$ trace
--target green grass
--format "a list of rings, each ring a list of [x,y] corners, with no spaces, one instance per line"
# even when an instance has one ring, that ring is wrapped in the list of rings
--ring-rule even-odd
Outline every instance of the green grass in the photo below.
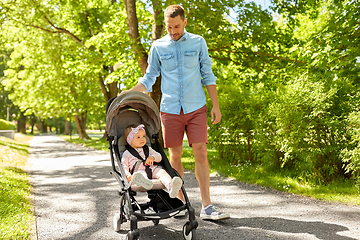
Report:
[[[218,158],[215,150],[214,154],[209,154],[210,167],[211,169],[221,175],[236,179],[237,180],[253,184],[269,187],[277,190],[295,194],[298,194],[325,201],[343,203],[351,205],[360,205],[360,189],[353,180],[347,179],[340,179],[328,184],[323,184],[307,181],[300,177],[293,171],[284,169],[272,168],[266,166],[247,164],[241,164],[234,166],[226,164]]]
[[[0,239],[30,239],[31,232],[34,219],[31,200],[31,187],[29,183],[27,173],[23,170],[27,163],[29,145],[28,141],[33,137],[19,134],[16,134],[15,141],[4,137],[0,137],[0,215],[1,219],[0,226]]]
[[[208,156],[211,172],[212,173],[235,179],[239,181],[255,184],[272,188],[277,190],[295,194],[303,195],[317,199],[332,202],[339,202],[351,205],[360,205],[360,188],[355,182],[349,179],[345,180],[337,180],[330,184],[316,184],[312,182],[308,182],[303,179],[290,170],[271,168],[267,166],[251,165],[253,164],[229,165],[227,162],[220,159],[216,150],[209,145],[208,148]],[[71,142],[77,143],[102,150],[107,150],[108,144],[106,140],[100,140],[101,136],[97,135],[98,136],[91,136],[93,140],[86,140],[86,141],[73,138]],[[193,171],[195,167],[194,157],[192,153],[192,149],[188,146],[188,143],[185,139],[183,146],[183,150],[182,161],[185,168]]]
[[[62,135],[61,137],[65,140],[69,142],[83,146],[90,147],[99,150],[107,151],[108,149],[108,141],[107,143],[106,139],[102,139],[102,137],[104,133],[98,132],[94,132],[96,133],[88,133],[88,135],[91,139],[86,140],[78,138],[78,135],[73,135],[70,139],[70,136],[66,135]]]

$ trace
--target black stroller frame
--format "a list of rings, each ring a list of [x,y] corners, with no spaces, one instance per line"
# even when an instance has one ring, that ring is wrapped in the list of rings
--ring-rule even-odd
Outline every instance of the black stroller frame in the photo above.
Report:
[[[130,186],[123,168],[121,164],[121,151],[119,150],[123,129],[127,126],[117,127],[127,121],[113,120],[114,116],[127,112],[125,115],[131,115],[131,122],[133,116],[139,116],[138,120],[132,123],[143,123],[146,127],[147,135],[151,136],[149,145],[156,151],[160,153],[162,157],[160,164],[169,174],[171,177],[180,176],[171,166],[167,157],[159,142],[158,130],[160,126],[159,120],[160,118],[158,110],[155,103],[148,95],[138,92],[126,92],[113,99],[110,99],[106,106],[107,115],[106,128],[108,134],[107,138],[109,146],[112,168],[111,174],[115,177],[120,186],[119,194],[120,198],[120,213],[115,213],[113,221],[115,231],[120,231],[121,225],[125,222],[130,221],[130,229],[125,238],[129,240],[139,239],[140,233],[138,226],[138,221],[153,221],[154,225],[158,225],[160,220],[169,218],[175,216],[184,210],[188,211],[188,220],[183,227],[183,235],[185,240],[191,240],[196,239],[196,230],[198,223],[195,218],[195,211],[190,202],[185,190],[184,185],[181,188],[185,199],[185,203],[176,198],[173,199],[169,197],[168,193],[164,191],[162,185],[159,186],[159,180],[152,180],[155,186],[150,190],[147,190]],[[137,191],[146,192],[150,201],[143,203],[136,201]],[[146,111],[155,112],[156,118],[155,123],[146,116],[143,116]],[[153,209],[152,213],[144,212],[149,209]],[[153,125],[156,125],[154,129]]]

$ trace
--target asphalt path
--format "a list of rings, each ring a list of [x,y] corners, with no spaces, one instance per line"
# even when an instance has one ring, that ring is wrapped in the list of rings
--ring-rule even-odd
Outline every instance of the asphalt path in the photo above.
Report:
[[[108,152],[94,150],[69,143],[55,136],[50,135],[34,136],[30,146],[29,168],[30,178],[34,191],[33,197],[36,220],[36,239],[43,240],[56,239],[73,240],[124,239],[129,227],[129,223],[123,223],[121,232],[114,232],[112,225],[113,214],[118,212],[119,204],[118,190],[119,186],[115,179],[110,173],[111,169],[110,156]],[[221,239],[233,240],[244,239],[264,240],[273,239],[300,239],[347,240],[360,239],[360,208],[341,204],[329,203],[305,197],[279,192],[271,189],[243,183],[218,176],[211,176],[211,192],[213,204],[223,211],[231,214],[231,218],[223,221],[205,221],[198,218],[199,226],[196,232],[198,240]],[[143,221],[138,223],[142,240],[156,239],[161,240],[183,240],[182,229],[188,218],[177,219],[171,218],[162,221],[156,226],[150,221]],[[201,205],[199,191],[197,182],[193,172],[185,172],[184,178],[186,191],[198,217]]]

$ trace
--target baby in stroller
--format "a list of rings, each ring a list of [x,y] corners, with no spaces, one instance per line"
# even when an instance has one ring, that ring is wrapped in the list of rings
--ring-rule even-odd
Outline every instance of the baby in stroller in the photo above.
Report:
[[[152,221],[157,226],[160,220],[175,217],[180,217],[185,211],[188,218],[187,222],[183,226],[182,232],[185,240],[196,240],[196,230],[198,223],[195,218],[195,210],[191,205],[185,189],[181,177],[172,167],[162,147],[159,142],[159,133],[161,126],[160,113],[156,104],[147,94],[136,92],[127,92],[109,100],[106,106],[107,119],[106,123],[107,139],[109,143],[110,157],[112,168],[111,174],[115,177],[120,187],[118,191],[120,206],[114,214],[113,221],[113,226],[115,231],[120,231],[123,224],[129,222],[130,229],[126,235],[126,239],[131,240],[139,239],[140,233],[138,226],[138,221]],[[177,196],[180,190],[185,199],[183,203]],[[154,175],[149,177],[148,174]]]
[[[161,154],[157,152],[150,147],[146,145],[146,133],[144,124],[137,125],[131,125],[125,128],[124,133],[124,137],[128,143],[127,150],[123,153],[121,162],[126,174],[127,179],[131,184],[135,184],[149,190],[153,187],[153,182],[148,179],[158,179],[166,188],[171,198],[175,198],[178,194],[182,186],[183,182],[181,178],[176,176],[172,178],[162,167],[154,164],[159,163],[162,159]]]

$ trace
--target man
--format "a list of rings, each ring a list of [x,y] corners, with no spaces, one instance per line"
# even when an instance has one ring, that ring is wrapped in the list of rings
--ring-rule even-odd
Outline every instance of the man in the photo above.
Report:
[[[185,27],[187,23],[184,13],[184,9],[178,5],[171,5],[165,9],[165,22],[168,35],[154,42],[149,53],[148,64],[149,64],[145,75],[131,91],[144,91],[151,92],[156,79],[161,73],[162,77],[161,87],[162,93],[162,98],[160,106],[161,116],[163,126],[164,146],[169,149],[170,161],[173,168],[183,177],[184,171],[181,160],[184,131],[186,132],[190,147],[192,147],[195,160],[195,173],[200,189],[202,201],[202,209],[199,217],[206,219],[217,220],[230,218],[229,214],[219,212],[212,206],[210,198],[210,186],[209,165],[207,155],[207,145],[208,141],[207,130],[207,111],[205,94],[202,87],[205,85],[212,102],[211,119],[213,125],[221,121],[221,114],[218,101],[216,85],[216,78],[211,69],[211,62],[205,40],[200,36],[186,32]],[[180,193],[179,197],[182,201],[184,196]]]

